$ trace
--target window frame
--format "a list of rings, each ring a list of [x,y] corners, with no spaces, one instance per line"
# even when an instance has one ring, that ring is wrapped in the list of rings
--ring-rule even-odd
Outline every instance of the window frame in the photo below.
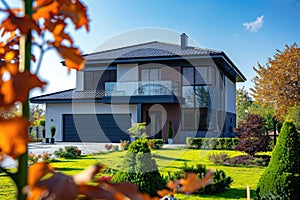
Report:
[[[210,77],[214,71],[209,69],[214,67],[211,66],[182,66],[181,70],[182,78],[181,77],[182,88],[181,86],[182,97],[184,97],[183,87],[192,87],[193,89],[193,106],[183,107],[182,110],[182,121],[183,125],[182,126],[182,130],[187,131],[206,131],[209,129],[209,125],[210,121],[208,121],[208,117],[210,112],[209,105],[209,86],[216,85],[216,78],[211,78]],[[197,106],[197,101],[195,93],[197,87],[206,87],[206,91],[208,92],[207,106]],[[206,77],[207,75],[206,80],[199,82],[197,82],[197,76],[201,75],[197,69],[197,67],[206,67]],[[193,119],[185,119],[185,114],[184,114],[186,111],[191,112],[193,112],[194,120],[193,118],[194,126],[193,128],[185,126],[185,123]],[[184,75],[184,71],[189,68],[193,69],[193,73],[192,76],[193,76],[190,80],[186,79]],[[205,115],[205,119],[202,121],[200,117],[204,115]],[[213,83],[208,81],[212,79]],[[191,79],[194,83],[190,83]],[[216,77],[216,72],[214,69],[215,75]],[[190,74],[187,75],[191,76]],[[205,77],[202,78],[205,79]]]

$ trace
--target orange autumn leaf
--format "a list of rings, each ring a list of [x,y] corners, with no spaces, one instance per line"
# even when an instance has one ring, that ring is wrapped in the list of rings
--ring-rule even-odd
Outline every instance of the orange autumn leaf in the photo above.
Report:
[[[78,193],[77,188],[71,177],[59,172],[52,172],[50,178],[43,179],[37,182],[34,186],[35,187],[29,187],[28,198],[26,199],[45,199],[66,200],[72,200],[76,199]],[[39,196],[42,194],[44,196]]]
[[[7,80],[9,81],[0,82],[0,107],[7,110],[8,109],[16,102],[15,99],[15,94],[12,82],[12,80]]]
[[[28,168],[28,185],[32,187],[44,176],[49,173],[54,171],[54,168],[48,163],[36,163],[34,164]]]
[[[79,187],[78,185],[78,193],[79,195],[83,195],[87,198],[85,199],[114,199],[114,194],[107,190],[104,190],[101,186],[97,185],[99,186],[84,185],[80,185]]]
[[[102,184],[105,189],[110,191],[113,193],[114,193],[115,198],[120,199],[122,199],[121,196],[126,197],[127,197],[130,199],[136,199],[136,195],[138,194],[138,187],[135,185],[131,183],[123,182],[125,183],[111,183],[103,182]]]
[[[56,46],[56,48],[61,56],[65,59],[65,64],[68,68],[69,69],[74,68],[72,69],[80,70],[84,68],[84,59],[81,55],[78,49],[73,47],[68,47],[61,45],[60,46]]]
[[[46,6],[44,5],[50,4],[55,0],[35,0],[35,7]]]
[[[49,0],[45,2],[38,1],[35,8],[34,9],[35,11],[32,16],[33,20],[37,21],[38,19],[43,18],[46,20],[50,20],[52,16],[58,14],[59,10],[59,3],[56,1],[49,1]]]
[[[30,122],[26,119],[22,117],[15,117],[17,118],[9,119],[0,119],[0,153],[8,155],[15,159],[19,156],[26,152],[27,144],[28,140],[29,141],[27,133],[28,127],[30,126]]]
[[[180,181],[179,180],[171,181],[171,180],[167,183],[167,187],[172,190],[175,191],[179,188],[178,187]]]
[[[12,77],[14,89],[16,94],[16,100],[23,102],[28,98],[28,94],[30,90],[36,87],[42,88],[45,84],[46,86],[46,82],[41,81],[35,74],[32,74],[28,71],[23,71],[25,72],[20,72],[16,74]]]
[[[81,185],[86,183],[90,181],[103,167],[103,166],[99,164],[94,164],[96,165],[93,165],[89,167],[80,173],[73,176],[74,181],[77,185]]]
[[[206,173],[205,177],[199,180],[197,177],[197,173],[190,173],[186,179],[180,179],[181,189],[180,187],[179,192],[187,193],[190,194],[195,192],[201,188],[202,188],[209,184],[213,181],[212,178],[213,172],[214,171],[210,170]]]
[[[54,196],[56,200],[62,199],[60,200],[71,200],[76,198],[77,194],[77,188],[72,178],[72,177],[66,175],[59,172],[55,172],[53,167],[47,163],[36,163],[29,167],[28,180],[28,186],[24,190],[28,195],[27,199],[31,200],[40,199],[52,199]]]
[[[13,32],[17,30],[17,29],[20,30],[21,34],[27,34],[29,31],[34,30],[39,34],[40,34],[40,30],[38,26],[30,17],[26,15],[23,17],[19,17],[14,14],[11,12],[9,12],[9,16],[4,20],[2,22],[0,26],[0,30],[3,30],[2,35],[3,36],[8,32]]]
[[[88,26],[89,21],[87,15],[87,8],[78,0],[71,1],[69,0],[59,0],[61,5],[59,11],[61,15],[65,16],[70,18],[74,24],[76,29],[80,28],[84,25],[87,31],[89,30],[89,24]]]
[[[163,197],[167,195],[172,195],[175,193],[171,191],[166,189],[161,189],[163,190],[158,190],[157,193],[160,197]]]
[[[45,84],[47,84],[45,82],[41,82],[35,75],[29,74],[31,73],[27,71],[23,73],[18,72],[14,72],[15,74],[11,74],[12,78],[10,80],[6,81],[0,82],[0,107],[7,109],[11,107],[13,105],[18,101],[23,102],[28,98],[28,92],[33,88],[37,87],[41,87]],[[9,71],[13,71],[14,68],[13,68]],[[14,65],[11,66],[14,67]]]
[[[40,80],[36,75],[32,74],[28,71],[23,71],[25,72],[18,72],[15,74],[11,74],[11,79],[7,81],[0,82],[0,107],[9,107],[18,101],[23,102],[27,100],[29,91],[34,88],[38,87],[42,88],[46,83],[41,81]]]
[[[61,44],[63,40],[67,40],[70,44],[73,44],[73,40],[72,39],[69,35],[70,34],[65,33],[64,30],[66,26],[66,23],[62,20],[56,20],[55,22],[51,21],[46,21],[45,23],[45,27],[53,34],[54,42],[55,46],[59,46]]]

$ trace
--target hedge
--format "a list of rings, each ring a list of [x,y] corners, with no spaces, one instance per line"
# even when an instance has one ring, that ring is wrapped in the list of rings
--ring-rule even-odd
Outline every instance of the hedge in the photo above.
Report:
[[[238,143],[239,143],[239,139],[237,138],[197,138],[187,137],[186,140],[186,144],[188,148],[195,149],[206,149],[225,150],[233,150]]]
[[[166,142],[162,139],[150,139],[149,138],[148,143],[149,148],[154,149],[161,149],[165,143]]]

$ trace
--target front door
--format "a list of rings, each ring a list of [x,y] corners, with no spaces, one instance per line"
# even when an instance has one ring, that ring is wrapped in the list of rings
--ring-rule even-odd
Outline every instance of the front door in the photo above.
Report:
[[[147,132],[150,137],[155,138],[162,138],[161,131],[161,112],[159,111],[148,111],[146,112],[147,118],[147,122],[146,120],[147,128]]]

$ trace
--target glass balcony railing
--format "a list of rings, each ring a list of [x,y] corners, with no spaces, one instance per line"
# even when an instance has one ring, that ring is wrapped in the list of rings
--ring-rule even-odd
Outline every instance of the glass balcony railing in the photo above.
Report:
[[[160,81],[156,82],[106,82],[105,85],[105,96],[134,96],[153,95],[174,95],[178,96],[178,92],[179,86],[178,82],[172,81]]]

